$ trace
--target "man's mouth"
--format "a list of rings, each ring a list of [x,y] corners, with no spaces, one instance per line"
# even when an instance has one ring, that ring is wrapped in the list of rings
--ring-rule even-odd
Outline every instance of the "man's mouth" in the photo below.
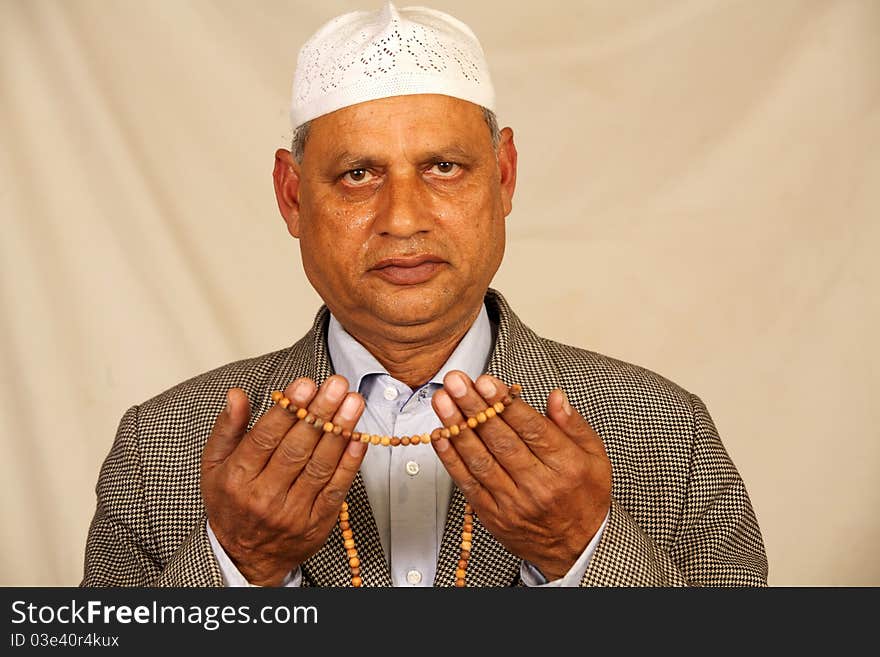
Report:
[[[441,269],[447,264],[444,260],[432,254],[425,254],[416,256],[387,258],[378,262],[372,269],[380,278],[396,285],[414,285],[428,281]]]

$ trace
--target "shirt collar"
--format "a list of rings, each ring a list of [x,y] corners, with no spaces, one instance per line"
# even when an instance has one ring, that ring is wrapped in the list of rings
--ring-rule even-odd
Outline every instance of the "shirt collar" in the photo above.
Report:
[[[369,351],[347,332],[331,313],[327,337],[328,352],[335,372],[343,376],[349,381],[350,391],[359,391],[364,377],[373,374],[390,374]],[[462,370],[474,381],[484,371],[492,350],[492,329],[484,303],[477,317],[453,352],[437,373],[430,379],[430,383],[442,384],[444,375],[451,370]]]

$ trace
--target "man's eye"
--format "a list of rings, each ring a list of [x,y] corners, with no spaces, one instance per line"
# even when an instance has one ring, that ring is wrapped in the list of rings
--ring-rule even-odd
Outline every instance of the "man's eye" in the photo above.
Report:
[[[452,162],[436,162],[431,168],[431,172],[444,177],[450,177],[456,174],[461,167],[457,164]]]
[[[355,169],[345,173],[343,176],[343,180],[350,185],[362,185],[371,181],[374,175],[365,169]]]

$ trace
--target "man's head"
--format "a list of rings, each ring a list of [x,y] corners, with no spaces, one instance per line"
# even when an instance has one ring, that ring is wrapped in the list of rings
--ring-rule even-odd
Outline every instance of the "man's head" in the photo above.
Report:
[[[466,26],[443,14],[423,9],[397,11],[390,3],[379,13],[354,13],[329,21],[301,50],[295,79],[292,117],[296,130],[292,154],[284,149],[277,151],[274,175],[278,205],[291,234],[300,240],[304,269],[313,286],[340,322],[355,334],[416,343],[457,331],[463,322],[473,319],[504,254],[505,218],[510,211],[516,176],[516,153],[510,128],[499,132],[494,119],[494,94],[479,44]]]

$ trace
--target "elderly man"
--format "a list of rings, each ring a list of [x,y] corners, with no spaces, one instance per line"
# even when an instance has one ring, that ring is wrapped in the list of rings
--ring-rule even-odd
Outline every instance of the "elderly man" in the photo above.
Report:
[[[290,234],[299,241],[306,275],[325,303],[308,334],[289,349],[228,365],[188,381],[126,412],[97,484],[98,504],[87,543],[84,585],[258,586],[763,585],[768,571],[761,536],[743,483],[724,448],[700,399],[647,370],[536,336],[489,284],[501,263],[516,181],[517,157],[512,130],[496,128],[493,89],[480,45],[466,25],[443,13],[416,7],[399,11],[390,3],[379,11],[350,13],[326,23],[301,50],[294,82],[292,150],[275,154],[274,182],[277,202]]]

